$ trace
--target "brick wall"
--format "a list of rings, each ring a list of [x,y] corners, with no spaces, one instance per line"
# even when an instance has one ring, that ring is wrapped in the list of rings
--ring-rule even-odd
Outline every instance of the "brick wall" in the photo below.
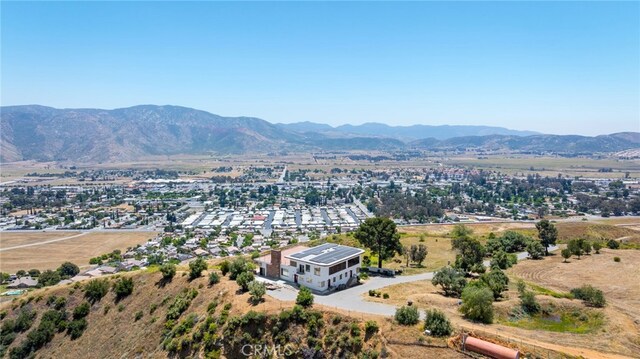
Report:
[[[280,276],[281,264],[281,251],[279,250],[271,250],[271,264],[267,264],[266,276],[268,277],[275,278],[279,278]]]

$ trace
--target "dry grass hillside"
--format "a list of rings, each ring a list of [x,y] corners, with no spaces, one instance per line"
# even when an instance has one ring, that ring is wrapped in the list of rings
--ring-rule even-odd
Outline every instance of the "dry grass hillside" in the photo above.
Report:
[[[86,318],[86,327],[78,338],[72,340],[71,324],[79,307],[87,301],[84,289],[88,282],[46,288],[31,292],[28,296],[1,305],[3,337],[11,337],[8,327],[29,316],[23,313],[37,313],[27,330],[18,333],[9,345],[2,348],[5,357],[21,357],[15,349],[22,347],[28,340],[36,338],[36,334],[44,325],[43,317],[51,318],[53,312],[66,312],[67,324],[55,324],[60,331],[52,329],[50,340],[35,351],[39,358],[77,358],[98,357],[102,358],[221,357],[237,358],[245,357],[242,352],[244,344],[250,343],[291,353],[291,357],[355,357],[374,358],[386,353],[388,357],[420,357],[463,358],[461,354],[447,347],[444,341],[427,345],[416,341],[421,335],[418,328],[399,328],[388,319],[377,317],[362,317],[354,318],[316,306],[306,309],[265,296],[263,301],[255,306],[250,303],[248,293],[239,293],[237,284],[225,277],[217,284],[209,287],[207,275],[190,282],[185,272],[178,272],[171,282],[163,282],[160,272],[136,272],[108,277],[109,291],[105,296],[91,305]],[[112,288],[113,284],[123,278],[132,278],[134,291],[118,301]],[[373,320],[378,323],[379,331],[366,333],[365,320]],[[182,302],[184,311],[176,311]],[[258,350],[258,346],[243,350]]]

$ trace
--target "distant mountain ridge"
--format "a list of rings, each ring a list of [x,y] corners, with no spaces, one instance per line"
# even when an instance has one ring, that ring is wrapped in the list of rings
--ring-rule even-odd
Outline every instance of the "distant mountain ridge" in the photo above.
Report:
[[[640,147],[640,133],[630,132],[598,136],[526,135],[530,132],[483,126],[429,126],[419,125],[403,127],[374,124],[355,126],[346,125],[335,128],[328,125],[305,122],[287,125],[270,123],[262,119],[250,117],[225,117],[186,107],[146,105],[111,110],[95,109],[59,109],[36,105],[0,107],[0,161],[7,162],[23,160],[84,162],[129,161],[151,156],[185,154],[234,154],[289,151],[382,150],[449,150],[458,151],[468,149],[569,153],[617,152]],[[473,136],[459,136],[472,130]]]
[[[325,124],[321,124],[310,122],[299,122],[288,124],[277,124],[279,127],[299,132],[318,132],[330,134],[335,134],[339,133],[364,136],[387,137],[394,138],[406,141],[415,140],[426,138],[433,138],[441,140],[457,137],[469,136],[500,135],[527,136],[541,134],[537,132],[513,130],[501,127],[469,125],[421,125],[399,126],[391,126],[386,124],[370,122],[359,125],[353,125],[347,124],[334,127]]]

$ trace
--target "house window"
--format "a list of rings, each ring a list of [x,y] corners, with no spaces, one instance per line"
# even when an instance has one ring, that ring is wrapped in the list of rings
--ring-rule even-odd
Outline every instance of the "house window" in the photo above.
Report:
[[[324,287],[325,285],[325,281],[321,281],[320,286],[320,287]]]
[[[347,268],[346,262],[342,262],[342,263],[337,264],[330,267],[329,270],[329,275],[331,275]]]
[[[314,267],[314,275],[319,276],[320,276],[320,268],[318,267]]]
[[[307,264],[305,267],[305,271],[308,272],[310,272],[310,265]]]
[[[359,256],[348,260],[348,265],[346,266],[350,267],[354,266],[360,263],[360,258]]]
[[[306,280],[307,283],[311,283],[312,282],[311,278],[307,277]]]
[[[288,275],[288,270],[283,268],[281,268],[281,275],[284,276],[288,277],[289,273]]]
[[[295,267],[297,267],[297,263],[294,261],[290,261],[290,266]]]
[[[339,279],[342,280],[343,275],[341,274],[340,273]]]
[[[333,277],[333,281],[335,284],[336,278],[336,277]]]

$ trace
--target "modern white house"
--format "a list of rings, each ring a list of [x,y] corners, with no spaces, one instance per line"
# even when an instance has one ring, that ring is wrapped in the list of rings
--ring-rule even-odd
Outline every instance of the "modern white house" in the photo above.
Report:
[[[326,243],[312,248],[300,246],[287,249],[283,251],[279,250],[272,250],[270,254],[257,259],[260,269],[260,275],[272,278],[280,279],[298,284],[320,292],[329,290],[342,284],[348,285],[355,282],[360,268],[360,256],[364,253],[362,249],[330,243]]]

